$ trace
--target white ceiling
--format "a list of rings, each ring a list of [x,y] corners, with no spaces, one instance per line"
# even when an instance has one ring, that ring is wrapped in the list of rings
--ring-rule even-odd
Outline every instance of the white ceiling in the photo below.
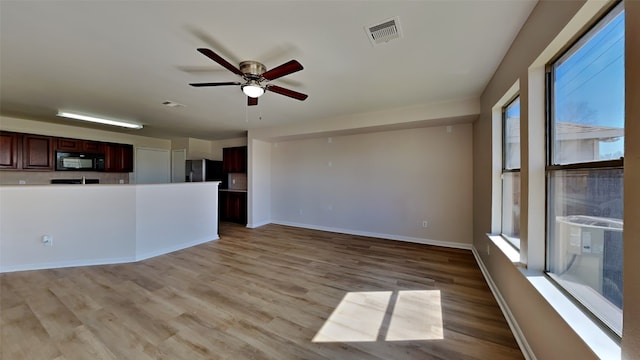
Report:
[[[252,128],[318,121],[334,117],[392,108],[479,97],[536,2],[530,0],[482,1],[117,1],[0,1],[0,109],[3,115],[63,123],[71,122],[54,116],[59,109],[140,122],[146,126],[141,130],[122,130],[146,136],[215,139],[234,137]],[[272,82],[310,96],[302,102],[270,92],[261,97],[257,107],[246,108],[246,98],[238,87],[193,88],[187,84],[194,82],[239,81],[238,77],[196,51],[200,47],[210,48],[234,64],[244,60],[257,60],[271,68],[295,58],[305,69]],[[403,38],[374,47],[367,38],[364,26],[399,16]],[[186,106],[178,108],[169,108],[161,104],[168,99]]]

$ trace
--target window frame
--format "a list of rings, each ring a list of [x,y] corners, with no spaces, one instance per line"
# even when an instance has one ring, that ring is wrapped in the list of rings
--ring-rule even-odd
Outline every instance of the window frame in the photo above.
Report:
[[[585,40],[594,30],[603,27],[603,23],[616,17],[624,11],[624,4],[621,0],[606,8],[602,15],[594,19],[573,41],[569,42],[565,48],[549,61],[545,67],[545,167],[544,171],[545,177],[545,211],[544,272],[549,279],[570,299],[581,308],[583,312],[596,321],[604,328],[620,338],[622,330],[613,328],[567,289],[556,279],[556,275],[550,272],[550,262],[552,248],[550,235],[552,227],[550,220],[551,212],[550,208],[553,204],[550,198],[552,177],[553,173],[567,171],[583,170],[587,171],[602,170],[624,170],[624,155],[617,159],[600,160],[559,164],[555,163],[554,143],[555,139],[555,96],[554,92],[555,74],[555,64],[562,59],[569,58],[574,51],[581,45],[586,43],[592,39]]]
[[[507,110],[516,100],[520,102],[520,93],[519,91],[505,102],[501,109],[501,168],[500,183],[502,191],[501,192],[501,207],[500,236],[511,246],[516,250],[520,252],[520,237],[516,238],[505,234],[504,229],[505,198],[504,187],[504,180],[505,174],[511,174],[516,173],[520,176],[518,178],[521,185],[522,152],[522,147],[520,146],[520,151],[517,153],[520,159],[518,168],[507,168],[507,162],[508,144],[507,139],[508,135],[507,128]],[[519,111],[519,119],[521,119],[521,111]],[[518,138],[521,140],[520,134],[518,134]],[[518,125],[521,125],[520,120]]]

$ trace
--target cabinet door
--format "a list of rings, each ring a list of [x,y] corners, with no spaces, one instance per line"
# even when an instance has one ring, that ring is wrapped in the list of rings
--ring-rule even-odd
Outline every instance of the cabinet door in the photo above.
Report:
[[[223,172],[228,173],[247,173],[247,146],[242,147],[223,148]]]
[[[248,162],[248,153],[246,145],[245,147],[241,147],[237,148],[238,166],[238,170],[237,172],[241,173],[245,173],[247,172]]]
[[[23,134],[23,146],[22,157],[23,161],[22,166],[23,169],[43,170],[53,170],[53,138],[45,136],[27,134]]]
[[[116,172],[119,167],[118,158],[117,154],[118,150],[117,144],[105,144],[105,172]]]
[[[234,153],[232,149],[233,148],[223,148],[223,172],[226,173],[232,172],[233,166],[234,158],[233,160]]]
[[[96,153],[100,154],[104,152],[104,143],[96,141],[81,140],[81,149],[83,152],[92,153]]]
[[[60,138],[56,138],[56,145],[55,149],[58,151],[61,151],[76,152],[81,150],[81,144],[80,146],[81,141],[77,139]]]
[[[134,161],[133,159],[134,155],[133,150],[133,146],[125,144],[120,144],[120,172],[133,172],[133,165]]]
[[[133,146],[126,144],[116,144],[110,143],[105,145],[105,172],[133,172]]]
[[[222,202],[221,213],[221,220],[224,220],[238,223],[246,225],[247,219],[247,194],[243,192],[221,192],[222,196],[219,198]]]
[[[0,169],[19,169],[19,161],[18,156],[19,144],[21,139],[20,135],[16,133],[6,132],[0,132]]]

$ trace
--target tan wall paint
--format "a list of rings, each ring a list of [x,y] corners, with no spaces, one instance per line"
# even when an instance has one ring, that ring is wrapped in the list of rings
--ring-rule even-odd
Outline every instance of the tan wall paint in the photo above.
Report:
[[[521,230],[526,243],[528,235],[536,234],[537,222],[529,223],[527,217],[531,206],[538,200],[534,192],[537,184],[530,184],[527,177],[530,172],[539,171],[537,160],[529,162],[530,158],[537,159],[537,147],[527,142],[529,134],[539,128],[537,123],[529,123],[529,114],[533,121],[540,118],[531,112],[527,98],[541,96],[529,92],[531,84],[528,77],[529,66],[533,64],[541,53],[567,25],[572,26],[570,20],[583,9],[584,1],[557,2],[553,1],[541,1],[535,8],[485,90],[481,98],[481,114],[473,129],[474,147],[474,203],[474,231],[473,244],[513,315],[533,352],[538,359],[591,359],[596,357],[590,349],[539,294],[521,272],[488,240],[486,233],[491,232],[492,159],[491,155],[492,127],[491,109],[513,83],[520,79],[521,108],[522,164],[522,219]],[[638,262],[640,262],[640,224],[637,220],[640,216],[639,172],[640,168],[640,123],[631,124],[631,120],[640,118],[639,79],[638,67],[629,65],[640,63],[638,36],[627,36],[627,89],[625,169],[625,279],[624,330],[622,342],[622,350],[627,359],[637,359],[640,352],[640,298]],[[640,34],[640,1],[625,1],[627,34]],[[541,247],[533,246],[528,255],[537,259],[531,268],[540,270],[544,264],[539,262]],[[489,246],[490,254],[486,250]]]
[[[304,137],[314,137],[323,132],[327,137],[331,134],[362,133],[372,129],[376,131],[391,130],[388,128],[410,128],[443,125],[443,120],[448,124],[473,121],[465,118],[477,116],[481,107],[478,98],[458,100],[382,110],[373,112],[353,114],[327,119],[319,119],[311,123],[303,123],[278,127],[259,128],[250,130],[250,137],[257,139],[270,140],[279,140]]]
[[[187,160],[191,160],[206,159],[215,160],[212,150],[212,145],[211,141],[191,138],[189,138],[187,152]]]
[[[271,150],[271,215],[273,221],[299,224],[318,227],[431,240],[469,245],[471,241],[472,159],[472,124],[462,124],[449,127],[442,126],[332,137],[330,143],[327,137],[273,143]],[[422,220],[428,220],[428,228],[422,228]]]

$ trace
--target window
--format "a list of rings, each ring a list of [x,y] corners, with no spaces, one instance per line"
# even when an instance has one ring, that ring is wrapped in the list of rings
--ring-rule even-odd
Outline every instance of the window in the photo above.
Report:
[[[519,95],[503,108],[502,115],[502,147],[503,151],[502,182],[502,226],[501,230],[502,236],[510,242],[516,248],[520,249],[520,142],[520,100]]]
[[[613,330],[621,335],[622,319],[623,165],[624,145],[624,14],[622,3],[618,5],[549,66],[549,80],[548,87],[550,111],[547,129],[548,147],[546,172],[547,176],[547,272],[557,283]]]

